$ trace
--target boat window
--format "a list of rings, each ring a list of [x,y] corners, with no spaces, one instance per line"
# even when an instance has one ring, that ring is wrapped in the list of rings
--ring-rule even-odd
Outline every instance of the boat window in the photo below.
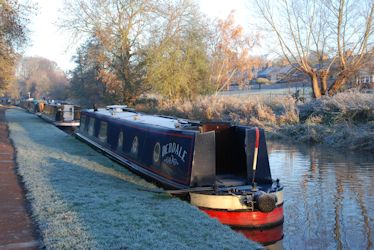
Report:
[[[117,151],[118,150],[122,150],[123,146],[123,143],[124,135],[122,130],[119,134],[118,139]]]
[[[95,118],[93,118],[91,117],[89,121],[88,130],[88,134],[91,136],[95,135],[94,134],[94,126]]]
[[[131,152],[133,154],[136,156],[138,152],[138,144],[139,146],[138,138],[139,137],[135,136],[132,143]]]
[[[78,106],[74,106],[74,120],[80,120],[80,108]]]
[[[100,124],[100,129],[98,137],[100,141],[105,142],[107,142],[107,122],[103,121],[101,121]]]
[[[80,130],[82,131],[86,131],[86,115],[82,115],[81,117],[80,126]]]

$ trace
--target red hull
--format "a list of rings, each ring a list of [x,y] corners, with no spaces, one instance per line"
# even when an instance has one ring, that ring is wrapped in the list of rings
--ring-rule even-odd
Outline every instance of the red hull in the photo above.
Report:
[[[283,237],[283,224],[280,225],[272,228],[266,229],[253,229],[249,230],[241,229],[235,230],[238,232],[242,233],[246,237],[252,240],[262,244],[265,245],[273,244],[276,242],[280,241]]]
[[[228,225],[232,227],[245,228],[262,228],[273,227],[283,223],[284,216],[283,215],[283,206],[278,206],[280,207],[275,208],[272,212],[266,213],[259,211],[235,211],[215,210],[200,208],[203,211],[209,215],[210,217],[218,219],[222,224]]]

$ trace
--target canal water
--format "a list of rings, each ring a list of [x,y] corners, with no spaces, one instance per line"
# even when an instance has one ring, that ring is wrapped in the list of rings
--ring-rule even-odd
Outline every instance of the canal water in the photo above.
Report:
[[[312,147],[303,145],[282,144],[268,141],[268,148],[273,179],[279,178],[284,186],[284,211],[285,219],[283,227],[284,237],[281,242],[284,249],[374,249],[374,157],[373,153],[364,152],[360,153],[353,153],[348,150],[343,152],[320,146]]]

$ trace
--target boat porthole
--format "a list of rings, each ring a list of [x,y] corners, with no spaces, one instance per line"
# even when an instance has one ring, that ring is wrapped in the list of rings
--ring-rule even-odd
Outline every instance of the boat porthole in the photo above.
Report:
[[[160,153],[161,149],[160,144],[161,143],[157,142],[154,147],[153,155],[153,159],[154,163],[158,163],[160,159]]]
[[[139,145],[138,141],[138,137],[136,136],[135,136],[132,143],[131,153],[136,154],[137,154],[138,150],[138,143]]]

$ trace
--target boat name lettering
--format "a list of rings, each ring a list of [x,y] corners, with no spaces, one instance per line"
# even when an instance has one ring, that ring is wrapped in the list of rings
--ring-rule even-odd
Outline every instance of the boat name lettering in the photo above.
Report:
[[[179,164],[176,158],[175,159],[173,155],[170,156],[165,158],[164,162],[170,165],[174,166],[178,166]]]
[[[162,158],[163,158],[168,154],[173,154],[179,157],[182,161],[183,162],[185,162],[185,158],[187,154],[187,151],[183,149],[183,147],[176,143],[169,143],[162,146]]]

